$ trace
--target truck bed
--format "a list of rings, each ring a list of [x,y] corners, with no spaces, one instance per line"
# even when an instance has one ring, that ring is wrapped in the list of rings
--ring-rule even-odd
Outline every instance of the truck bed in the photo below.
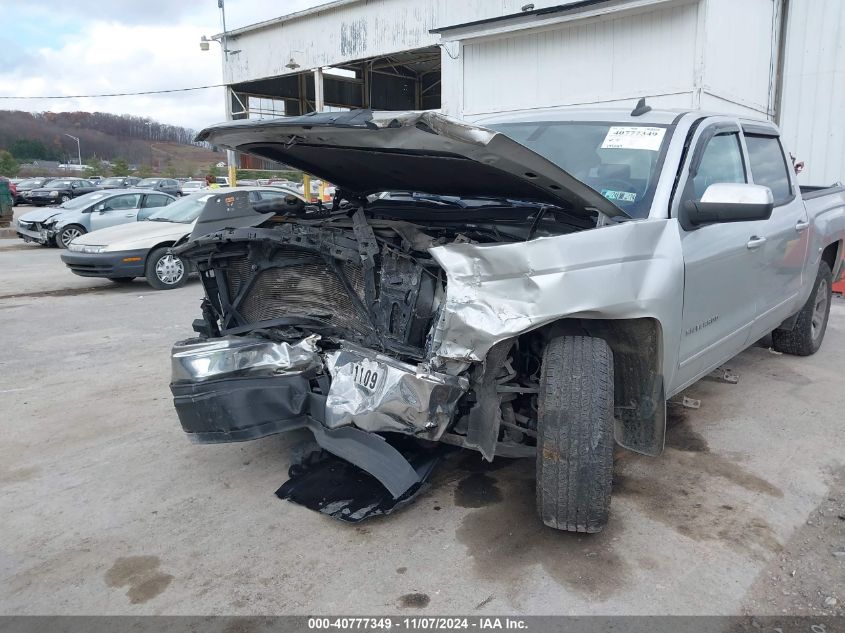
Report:
[[[818,255],[813,256],[813,253],[820,253],[827,246],[835,242],[841,243],[845,237],[845,185],[838,184],[830,187],[801,187],[802,196],[812,227],[809,263],[811,267],[817,265]],[[840,246],[837,259],[832,271],[834,280],[838,279],[843,273],[843,250]]]

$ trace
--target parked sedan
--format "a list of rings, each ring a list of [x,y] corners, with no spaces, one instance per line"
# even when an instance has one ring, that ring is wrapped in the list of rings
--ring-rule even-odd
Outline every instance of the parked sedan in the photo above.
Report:
[[[97,190],[96,186],[88,180],[77,178],[60,178],[52,180],[43,187],[31,190],[29,195],[29,199],[31,203],[37,206],[43,206],[62,203]]]
[[[125,189],[137,185],[141,179],[136,177],[130,177],[112,177],[101,180],[98,184],[100,189]]]
[[[180,185],[178,181],[174,179],[164,178],[145,178],[137,183],[135,186],[142,189],[151,189],[167,193],[176,196],[180,195]]]
[[[21,181],[16,186],[17,191],[15,197],[15,205],[28,204],[29,202],[29,194],[32,190],[44,187],[53,178],[29,178]]]
[[[187,180],[189,181],[182,182],[180,186],[181,191],[181,195],[187,195],[191,194],[206,188],[206,182],[202,180]]]
[[[61,258],[73,273],[81,276],[109,278],[117,283],[130,282],[136,277],[144,277],[154,289],[173,289],[184,285],[190,271],[185,260],[169,251],[170,247],[185,240],[194,230],[197,218],[206,207],[221,208],[221,216],[225,218],[227,209],[270,200],[284,200],[286,204],[301,204],[302,198],[297,194],[266,188],[220,188],[201,191],[184,197],[149,216],[146,221],[103,229],[74,239],[69,245],[67,253],[62,253]]]
[[[31,212],[23,215],[17,220],[17,235],[27,241],[34,241],[46,245],[54,245],[64,248],[74,239],[88,232],[120,224],[132,223],[145,219],[160,208],[174,201],[176,197],[162,193],[153,193],[137,190],[120,190],[96,191],[66,203],[59,207]]]

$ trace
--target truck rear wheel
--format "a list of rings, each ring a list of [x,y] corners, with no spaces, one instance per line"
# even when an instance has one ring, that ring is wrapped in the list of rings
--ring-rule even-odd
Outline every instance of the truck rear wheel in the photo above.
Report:
[[[813,289],[807,301],[798,314],[798,318],[792,330],[775,330],[772,334],[773,347],[776,351],[793,355],[806,356],[814,354],[821,346],[828,322],[832,293],[832,273],[827,262],[821,260]]]
[[[599,338],[576,336],[561,336],[551,340],[546,347],[543,358],[538,406],[538,429],[536,473],[537,510],[545,525],[558,529],[574,532],[600,532],[607,523],[610,505],[613,466],[614,386],[613,354],[605,340]]]

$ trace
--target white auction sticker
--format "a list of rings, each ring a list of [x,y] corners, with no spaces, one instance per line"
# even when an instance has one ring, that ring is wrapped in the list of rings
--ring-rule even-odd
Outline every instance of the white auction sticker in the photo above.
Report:
[[[665,128],[655,127],[611,126],[601,146],[601,149],[629,149],[658,151],[665,133]]]

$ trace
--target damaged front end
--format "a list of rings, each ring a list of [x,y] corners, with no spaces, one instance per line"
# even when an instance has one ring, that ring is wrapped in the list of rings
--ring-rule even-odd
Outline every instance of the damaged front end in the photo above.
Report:
[[[520,355],[512,344],[501,346],[490,364],[440,357],[432,347],[446,297],[447,275],[427,250],[443,243],[493,242],[486,227],[463,232],[444,226],[436,230],[393,219],[366,217],[362,208],[348,212],[317,220],[257,216],[260,226],[219,230],[194,239],[174,250],[194,263],[204,286],[203,318],[193,324],[200,337],[176,344],[172,356],[172,392],[182,427],[194,441],[203,443],[243,441],[298,428],[310,428],[320,446],[374,475],[397,499],[419,481],[420,474],[383,437],[394,434],[476,448],[492,460],[501,423],[508,441],[499,443],[499,455],[530,455],[533,450],[532,409],[536,409],[536,386],[518,383],[514,365],[525,365],[520,375],[536,373],[539,363],[526,349]],[[496,426],[492,439],[485,417],[495,412]]]
[[[226,229],[192,241],[177,250],[196,264],[205,288],[202,319],[194,324],[201,338],[179,343],[172,349],[173,378],[171,387],[182,426],[194,441],[206,443],[249,440],[297,428],[310,428],[321,446],[371,473],[397,498],[419,480],[417,475],[377,433],[401,433],[425,440],[439,440],[454,419],[458,402],[468,391],[469,379],[435,370],[428,360],[427,343],[444,291],[444,276],[433,259],[403,252],[402,245],[425,237],[398,223],[382,223],[377,232],[359,216],[318,226],[289,222],[266,223],[258,228]]]
[[[410,498],[433,466],[428,456],[409,455],[408,445],[427,446],[434,442],[475,449],[485,458],[532,456],[536,449],[539,378],[544,341],[537,329],[569,315],[600,319],[610,288],[591,303],[581,293],[588,261],[610,287],[618,276],[619,258],[642,263],[642,284],[649,285],[648,259],[667,234],[663,226],[631,240],[623,211],[552,163],[502,135],[428,113],[380,114],[359,112],[244,124],[230,123],[200,134],[202,140],[280,161],[321,176],[339,186],[332,206],[300,204],[238,206],[234,196],[200,216],[189,241],[173,250],[195,266],[205,289],[201,318],[193,324],[199,337],[174,346],[172,392],[182,426],[194,441],[205,443],[249,440],[289,430],[308,428],[321,448],[361,469],[385,487],[396,504]],[[644,317],[637,281],[612,301],[620,316]],[[612,224],[618,233],[620,255],[603,255],[599,239],[567,240]],[[281,488],[280,496],[295,498],[309,486]],[[388,512],[392,504],[377,499],[365,507]],[[324,498],[319,504],[333,514],[344,513]],[[371,511],[359,508],[344,515],[358,517]]]

